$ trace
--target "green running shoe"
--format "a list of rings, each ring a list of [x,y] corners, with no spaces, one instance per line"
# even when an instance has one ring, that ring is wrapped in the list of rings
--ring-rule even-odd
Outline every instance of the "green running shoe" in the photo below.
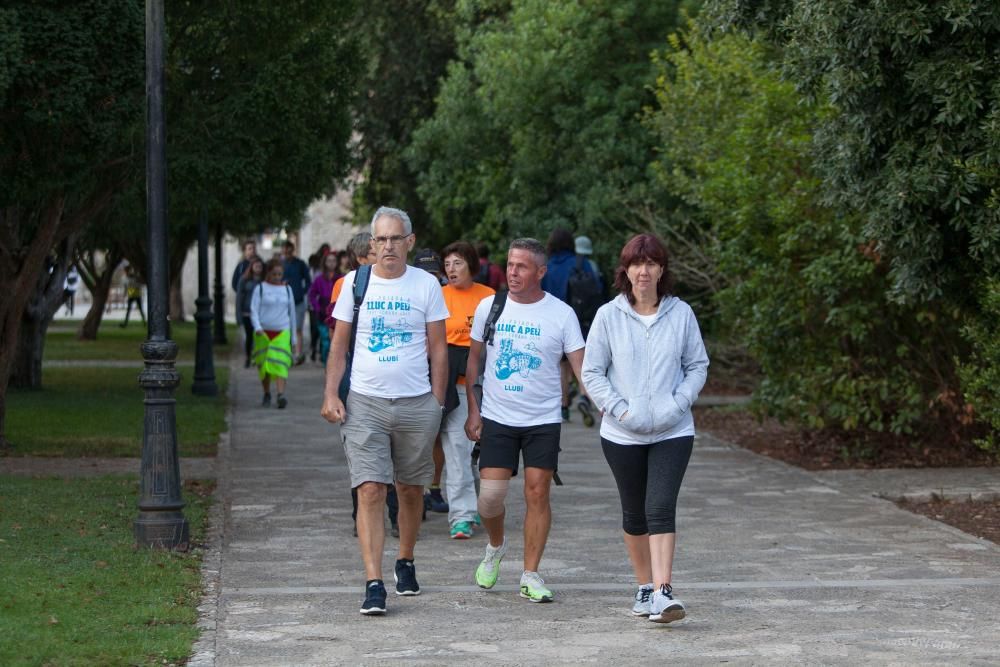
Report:
[[[450,535],[451,539],[470,539],[473,535],[473,530],[470,522],[460,521],[450,528]]]
[[[505,538],[501,546],[496,548],[488,544],[486,548],[485,556],[475,571],[475,579],[478,586],[485,589],[490,589],[495,585],[498,578],[500,563],[507,550],[507,542]]]
[[[520,596],[528,599],[533,602],[551,602],[553,598],[552,592],[546,588],[543,580],[537,572],[526,572],[522,574],[520,582]]]

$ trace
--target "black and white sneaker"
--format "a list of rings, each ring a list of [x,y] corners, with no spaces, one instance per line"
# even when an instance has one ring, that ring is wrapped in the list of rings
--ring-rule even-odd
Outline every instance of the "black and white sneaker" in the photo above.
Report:
[[[278,393],[277,398],[277,409],[283,409],[287,406],[287,401],[283,394]]]
[[[396,584],[396,595],[414,596],[420,594],[420,588],[415,576],[415,568],[413,560],[403,559],[398,559],[395,564],[394,577]]]
[[[366,615],[385,615],[386,611],[386,603],[387,593],[382,580],[376,579],[367,582],[365,592],[365,599],[359,613]]]
[[[674,598],[672,592],[672,588],[670,584],[663,584],[659,589],[654,591],[652,596],[649,620],[653,622],[662,623],[668,623],[679,620],[684,618],[686,614],[685,607],[681,601]]]

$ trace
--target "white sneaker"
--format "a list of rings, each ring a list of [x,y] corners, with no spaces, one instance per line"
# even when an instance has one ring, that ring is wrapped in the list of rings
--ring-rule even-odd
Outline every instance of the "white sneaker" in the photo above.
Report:
[[[674,598],[672,594],[672,588],[670,584],[663,584],[659,589],[653,592],[650,611],[649,620],[658,623],[668,623],[679,620],[684,618],[686,614],[684,605],[681,601]]]
[[[631,612],[633,616],[637,616],[648,617],[651,613],[651,598],[654,592],[654,587],[651,585],[644,585],[637,590],[634,599],[635,601]]]

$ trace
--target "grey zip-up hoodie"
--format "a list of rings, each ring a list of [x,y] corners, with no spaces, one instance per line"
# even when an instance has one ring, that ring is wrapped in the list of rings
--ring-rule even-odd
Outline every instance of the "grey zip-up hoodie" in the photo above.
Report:
[[[622,294],[598,310],[587,339],[581,378],[592,401],[604,412],[600,436],[620,444],[647,444],[694,433],[694,424],[690,409],[706,381],[709,361],[696,318],[690,306],[676,297],[666,297],[661,301],[652,325],[647,328]]]

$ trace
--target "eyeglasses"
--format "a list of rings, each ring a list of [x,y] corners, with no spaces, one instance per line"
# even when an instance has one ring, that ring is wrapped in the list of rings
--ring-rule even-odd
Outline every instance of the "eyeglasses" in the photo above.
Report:
[[[400,244],[413,234],[407,234],[405,235],[381,236],[376,236],[372,237],[372,241],[378,246],[393,245]]]

